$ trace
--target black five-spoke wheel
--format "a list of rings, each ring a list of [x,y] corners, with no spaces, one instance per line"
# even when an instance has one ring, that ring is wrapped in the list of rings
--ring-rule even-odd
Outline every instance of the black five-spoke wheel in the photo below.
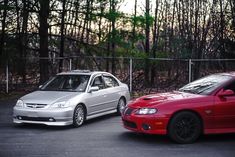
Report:
[[[168,134],[172,140],[173,140],[178,143],[184,143],[182,144],[191,143],[198,139],[201,133],[202,126],[199,117],[195,114],[191,112],[185,111],[177,114],[172,118],[169,124],[168,130]]]

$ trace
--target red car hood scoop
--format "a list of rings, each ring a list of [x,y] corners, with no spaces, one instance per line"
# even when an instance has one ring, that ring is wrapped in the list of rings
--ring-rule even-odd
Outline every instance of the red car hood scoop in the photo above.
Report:
[[[154,100],[152,101],[157,100],[162,100],[167,99],[167,97],[159,96],[153,95],[155,96],[147,96],[141,99],[144,100]]]
[[[184,99],[191,97],[195,97],[197,95],[186,93],[179,92],[177,91],[173,91],[175,92],[161,93],[155,94],[143,96],[143,97],[138,98],[135,100],[129,103],[129,106],[134,108],[145,107],[154,106],[161,103],[166,102],[173,101],[181,99],[181,100]]]
[[[151,100],[153,98],[145,97],[147,98],[143,98],[143,100]]]

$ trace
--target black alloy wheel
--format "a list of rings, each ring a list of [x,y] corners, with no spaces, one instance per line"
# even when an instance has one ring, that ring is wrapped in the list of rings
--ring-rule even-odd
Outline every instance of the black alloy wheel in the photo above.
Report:
[[[199,137],[202,131],[202,127],[200,118],[195,114],[192,112],[186,111],[182,111],[184,112],[177,113],[171,120],[169,124],[168,130],[168,134],[172,140],[178,143],[184,144],[191,143],[195,142]]]

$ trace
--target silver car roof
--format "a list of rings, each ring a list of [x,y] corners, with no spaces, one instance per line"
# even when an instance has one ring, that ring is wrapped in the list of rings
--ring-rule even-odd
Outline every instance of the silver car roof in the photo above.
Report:
[[[56,75],[71,75],[69,74],[76,75],[80,75],[78,74],[83,75],[88,75],[103,74],[110,74],[108,72],[98,71],[83,70],[70,70],[72,71],[62,72]]]

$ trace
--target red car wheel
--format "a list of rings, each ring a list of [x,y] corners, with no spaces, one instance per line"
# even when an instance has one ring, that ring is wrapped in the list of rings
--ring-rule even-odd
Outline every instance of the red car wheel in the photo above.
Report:
[[[202,131],[202,127],[200,118],[195,114],[191,112],[187,111],[182,111],[173,116],[173,117],[170,122],[168,128],[168,134],[172,140],[178,143],[186,144],[187,143],[191,143],[198,139]]]

